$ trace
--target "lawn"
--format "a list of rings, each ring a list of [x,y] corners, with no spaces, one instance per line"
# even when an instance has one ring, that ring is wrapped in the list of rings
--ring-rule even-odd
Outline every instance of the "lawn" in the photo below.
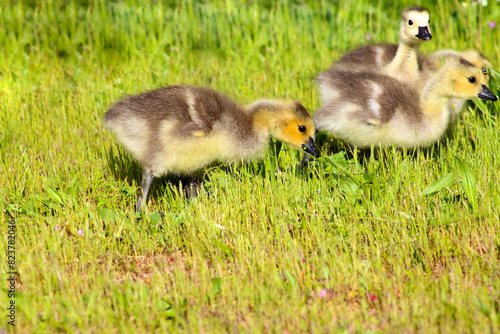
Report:
[[[120,148],[101,122],[105,110],[120,97],[172,84],[190,84],[215,88],[245,105],[261,98],[296,98],[313,113],[321,105],[314,78],[344,53],[363,43],[398,42],[400,11],[415,2],[369,1],[174,1],[25,0],[0,3],[0,235],[1,311],[0,332],[169,333],[345,333],[371,332],[474,333],[500,332],[500,133],[498,127],[500,104],[474,100],[460,116],[454,134],[425,151],[386,148],[378,152],[359,152],[334,138],[317,135],[323,157],[300,169],[301,153],[273,141],[263,159],[249,164],[214,165],[206,170],[200,196],[189,202],[178,189],[179,179],[170,175],[155,183],[142,220],[133,212],[141,177],[140,166]],[[426,0],[419,3],[430,9],[433,40],[420,47],[423,54],[442,49],[478,49],[489,58],[495,70],[500,64],[500,4],[492,0],[485,6],[468,1]],[[489,88],[500,95],[500,73],[491,70]],[[10,271],[18,272],[15,297],[10,295]],[[15,302],[15,327],[8,323],[11,301]]]

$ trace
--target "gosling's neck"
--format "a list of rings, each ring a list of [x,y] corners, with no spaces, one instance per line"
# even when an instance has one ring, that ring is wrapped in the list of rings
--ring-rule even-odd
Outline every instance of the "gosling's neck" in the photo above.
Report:
[[[272,134],[272,130],[276,121],[276,111],[277,107],[275,102],[271,101],[258,101],[248,107],[248,112],[252,118],[252,127],[255,132],[259,134],[260,137],[266,137],[266,139]]]
[[[428,117],[435,119],[440,119],[447,118],[449,113],[448,103],[452,96],[448,89],[449,86],[448,77],[444,71],[438,71],[432,79],[428,81],[421,93],[420,97],[423,113]]]
[[[385,70],[385,73],[394,77],[397,79],[404,80],[410,79],[410,80],[418,78],[418,69],[417,54],[420,47],[420,43],[412,43],[405,41],[402,38],[401,40],[394,58],[387,66]]]

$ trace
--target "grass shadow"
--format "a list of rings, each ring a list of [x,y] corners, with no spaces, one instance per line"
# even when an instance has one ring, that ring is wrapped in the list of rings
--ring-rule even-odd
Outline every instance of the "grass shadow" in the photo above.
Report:
[[[155,178],[148,196],[148,200],[154,200],[160,198],[166,194],[169,194],[174,197],[182,195],[187,200],[194,198],[201,189],[208,190],[203,186],[209,179],[209,173],[205,172],[210,168],[216,167],[221,169],[228,174],[233,176],[237,175],[233,167],[229,165],[220,165],[215,163],[208,166],[204,169],[197,172],[192,175],[181,175],[169,174]],[[137,187],[137,195],[139,195],[140,188],[142,180],[142,168],[138,161],[134,159],[124,149],[117,145],[108,147],[107,156],[108,167],[114,178],[133,187]],[[191,184],[194,184],[194,189],[189,188]]]
[[[329,156],[334,155],[340,152],[345,152],[345,156],[347,160],[356,162],[365,167],[369,165],[372,159],[384,164],[386,164],[390,159],[394,159],[394,155],[397,154],[402,158],[407,158],[414,161],[419,160],[438,160],[442,159],[443,150],[446,150],[450,145],[453,139],[449,136],[445,136],[437,143],[429,147],[407,148],[402,148],[393,146],[383,147],[372,146],[372,148],[360,149],[348,143],[322,132],[316,134],[316,143],[321,152],[321,156]],[[472,145],[473,150],[476,147]],[[303,166],[301,161],[301,168]]]

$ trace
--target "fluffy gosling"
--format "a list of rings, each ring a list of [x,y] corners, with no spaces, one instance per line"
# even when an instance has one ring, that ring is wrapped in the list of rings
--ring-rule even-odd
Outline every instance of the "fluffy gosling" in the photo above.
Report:
[[[381,73],[386,74],[400,80],[407,81],[412,81],[418,79],[419,75],[419,69],[417,59],[418,51],[422,43],[431,39],[432,37],[429,26],[430,22],[428,9],[420,7],[411,7],[403,10],[400,32],[400,42],[393,60],[386,66],[382,68]]]
[[[264,152],[271,136],[293,147],[303,150],[316,157],[320,155],[314,141],[315,126],[312,117],[298,101],[259,101],[245,108],[219,92],[206,88],[187,86],[170,86],[134,96],[127,97],[116,103],[104,115],[104,125],[114,133],[118,141],[133,157],[139,161],[143,169],[141,192],[136,204],[136,210],[140,212],[154,178],[169,173],[180,175],[191,175],[207,165],[217,161],[224,162],[233,162],[249,160],[257,157]]]
[[[488,69],[491,65],[488,59],[481,53],[475,50],[460,51],[448,50],[440,50],[428,56],[419,55],[419,60],[421,71],[420,81],[424,83],[428,80],[445,64],[448,59],[453,59],[459,56],[474,64],[482,70],[485,80],[485,85],[489,80]],[[449,103],[449,107],[451,111],[451,122],[453,122],[459,113],[461,113],[465,107],[467,100],[464,99],[452,98]],[[419,84],[420,88],[424,86],[423,84]]]
[[[447,62],[426,84],[421,93],[413,86],[388,76],[375,73],[360,73],[331,70],[321,73],[318,80],[330,90],[330,100],[313,115],[317,129],[326,131],[360,148],[367,148],[372,145],[379,146],[395,145],[401,147],[423,147],[431,145],[440,139],[448,126],[450,114],[448,103],[452,97],[463,99],[481,98],[496,101],[497,97],[484,85],[486,81],[481,69],[461,57],[456,57]]]
[[[362,46],[346,54],[333,64],[331,68],[344,71],[363,72],[375,72],[389,75],[399,79],[413,79],[418,77],[418,69],[417,56],[419,48],[422,43],[431,39],[429,14],[428,10],[422,7],[408,7],[402,13],[402,17],[400,25],[400,40],[399,45],[393,44],[375,44]]]

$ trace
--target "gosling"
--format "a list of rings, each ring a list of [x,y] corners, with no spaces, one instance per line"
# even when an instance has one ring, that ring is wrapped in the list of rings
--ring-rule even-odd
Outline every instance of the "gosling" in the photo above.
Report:
[[[381,69],[381,73],[385,74],[397,79],[410,82],[419,78],[419,69],[417,59],[417,55],[420,47],[423,42],[428,41],[432,39],[429,26],[430,22],[428,9],[420,7],[411,7],[403,10],[400,32],[400,42],[393,60],[386,66]]]
[[[226,96],[216,91],[206,88],[179,85],[171,86],[124,98],[115,104],[104,114],[104,125],[114,133],[118,141],[133,157],[139,161],[143,169],[141,191],[136,204],[136,211],[141,211],[154,178],[170,173],[181,175],[191,175],[214,162],[230,162],[247,161],[261,155],[265,150],[271,136],[295,148],[301,149],[315,157],[321,156],[314,142],[315,127],[312,117],[298,101],[258,101],[245,108],[240,106]]]
[[[332,65],[332,69],[357,72],[375,72],[389,75],[397,79],[409,80],[413,80],[418,77],[419,72],[417,57],[420,46],[424,42],[432,39],[429,26],[430,22],[428,10],[422,7],[408,7],[402,13],[402,17],[400,25],[400,40],[399,45],[393,44],[375,44],[362,46],[344,55],[342,58]]]
[[[484,75],[479,68],[459,56],[447,62],[426,84],[421,94],[411,85],[407,84],[388,76],[376,73],[363,73],[329,70],[320,74],[318,81],[331,90],[331,99],[313,115],[317,130],[323,130],[340,138],[359,148],[368,148],[372,145],[383,146],[393,145],[412,148],[430,146],[440,139],[448,126],[450,114],[448,103],[452,97],[463,99],[481,98],[496,101],[497,97],[486,87]]]
[[[460,51],[448,50],[440,50],[428,56],[419,55],[419,60],[421,71],[421,76],[419,82],[424,83],[432,77],[442,66],[449,58],[453,59],[459,56],[469,61],[481,69],[486,83],[489,83],[488,67],[492,67],[489,61],[482,53],[475,50]],[[467,100],[462,99],[452,98],[449,103],[449,107],[451,111],[451,122],[454,122],[458,114],[464,110]],[[418,87],[423,87],[424,85],[419,83]]]

